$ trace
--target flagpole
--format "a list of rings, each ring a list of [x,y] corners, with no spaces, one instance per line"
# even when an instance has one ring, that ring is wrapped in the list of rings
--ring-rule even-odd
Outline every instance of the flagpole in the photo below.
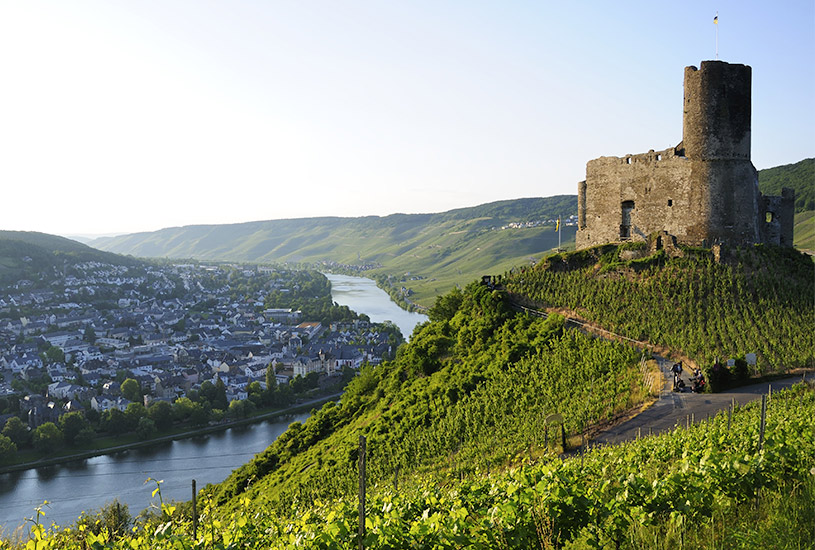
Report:
[[[718,37],[718,10],[714,19],[714,23],[716,28],[715,39],[716,56],[716,60],[719,60],[718,38]]]

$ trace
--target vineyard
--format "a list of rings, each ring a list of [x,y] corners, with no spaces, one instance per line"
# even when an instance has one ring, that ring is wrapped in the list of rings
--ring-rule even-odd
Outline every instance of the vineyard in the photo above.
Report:
[[[815,349],[815,266],[810,258],[791,249],[764,247],[734,250],[726,261],[716,262],[709,250],[687,250],[684,258],[669,258],[661,251],[651,257],[622,261],[619,254],[634,247],[608,245],[594,249],[551,257],[542,265],[504,278],[507,290],[521,302],[539,307],[564,308],[615,333],[679,352],[703,365],[710,365],[718,358],[737,358],[749,353],[757,353],[759,373],[813,365]]]
[[[533,448],[540,449],[546,442],[553,450],[562,443],[553,430],[551,439],[543,432],[543,419],[550,414],[561,414],[567,435],[577,434],[587,425],[609,417],[647,398],[639,368],[640,353],[631,347],[594,338],[576,331],[564,330],[562,318],[538,319],[509,312],[503,296],[480,285],[470,285],[451,317],[421,326],[391,365],[365,369],[347,388],[340,405],[327,404],[303,425],[297,424],[250,463],[237,470],[213,492],[217,504],[234,507],[239,496],[268,500],[285,511],[296,501],[314,501],[352,494],[356,483],[356,437],[363,433],[369,441],[368,474],[372,482],[391,480],[405,474],[436,470],[441,463],[461,476],[500,466]]]
[[[815,534],[815,392],[803,384],[788,392],[773,395],[764,413],[756,406],[734,409],[702,423],[618,446],[575,451],[585,433],[648,400],[651,389],[644,382],[650,363],[638,348],[566,328],[562,315],[539,318],[512,310],[512,302],[570,310],[609,330],[688,353],[700,361],[758,351],[762,370],[807,364],[813,351],[812,261],[791,252],[769,249],[737,251],[728,262],[715,262],[708,251],[686,251],[685,258],[669,258],[664,254],[623,261],[616,246],[553,257],[541,267],[504,277],[506,291],[474,283],[439,298],[429,312],[430,322],[420,325],[392,361],[364,368],[348,385],[340,402],[326,404],[303,423],[296,422],[270,446],[220,484],[206,487],[197,495],[198,524],[193,527],[192,503],[164,503],[159,511],[132,521],[117,521],[109,508],[66,529],[46,528],[39,513],[29,522],[31,540],[0,545],[5,548],[359,548],[434,548],[750,548],[758,546],[804,548]],[[357,535],[360,436],[365,436],[366,535]]]
[[[386,482],[373,486],[368,497],[364,548],[650,548],[808,548],[815,536],[815,398],[812,389],[800,384],[789,391],[773,395],[766,408],[765,437],[761,433],[761,407],[756,405],[722,413],[697,425],[618,446],[594,449],[582,456],[566,460],[542,458],[490,473],[478,471],[463,477],[450,470],[416,476],[398,490]],[[112,536],[97,525],[81,525],[74,529],[46,530],[39,519],[31,524],[32,538],[25,547],[34,549],[112,549],[241,548],[250,549],[293,548],[350,549],[359,547],[356,499],[344,498],[306,503],[297,502],[283,515],[259,502],[242,497],[241,508],[222,517],[212,505],[212,498],[204,493],[195,537],[191,520],[173,505],[165,504],[157,515],[131,532]]]

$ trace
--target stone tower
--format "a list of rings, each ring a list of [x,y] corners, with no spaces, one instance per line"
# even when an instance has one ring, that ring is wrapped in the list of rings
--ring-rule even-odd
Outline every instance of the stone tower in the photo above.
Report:
[[[795,196],[787,189],[781,197],[764,197],[759,193],[757,173],[750,159],[751,141],[751,70],[749,66],[718,61],[703,61],[700,68],[686,67],[684,78],[683,141],[676,147],[662,151],[620,157],[603,157],[587,162],[586,180],[578,185],[578,218],[577,249],[617,241],[645,240],[649,235],[664,231],[675,237],[679,243],[707,246],[718,243],[743,244],[763,242],[791,246]]]

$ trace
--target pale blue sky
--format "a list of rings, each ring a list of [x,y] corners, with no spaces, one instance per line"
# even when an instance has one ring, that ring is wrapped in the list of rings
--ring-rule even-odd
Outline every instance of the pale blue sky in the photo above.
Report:
[[[308,1],[0,1],[0,177],[5,205],[0,228],[67,234],[130,232],[197,223],[220,223],[327,215],[351,216],[440,211],[510,198],[573,194],[589,159],[671,147],[680,141],[683,67],[716,57],[714,15],[719,11],[719,59],[753,66],[753,163],[760,169],[815,156],[815,6],[812,0],[789,2],[724,1],[652,2]]]

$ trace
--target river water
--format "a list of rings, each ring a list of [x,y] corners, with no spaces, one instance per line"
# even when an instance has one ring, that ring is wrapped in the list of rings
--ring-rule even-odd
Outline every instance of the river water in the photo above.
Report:
[[[49,504],[43,508],[47,525],[53,522],[63,526],[72,524],[83,511],[97,510],[106,503],[116,499],[128,505],[133,515],[153,504],[158,504],[158,498],[150,498],[156,483],[144,484],[148,478],[163,480],[161,492],[164,500],[189,500],[191,496],[191,480],[195,479],[199,489],[210,483],[220,483],[237,467],[249,461],[253,456],[267,447],[295,421],[305,421],[310,414],[303,413],[272,421],[266,421],[197,437],[159,444],[155,446],[70,462],[66,464],[0,475],[0,531],[7,535],[27,518],[33,516],[35,508],[47,500]]]
[[[419,313],[406,311],[393,302],[385,291],[381,290],[372,279],[329,273],[325,273],[332,286],[332,299],[340,305],[347,305],[351,310],[368,315],[373,322],[391,321],[399,327],[404,338],[408,340],[417,324],[427,321],[427,316]]]
[[[149,478],[162,480],[162,496],[166,502],[172,500],[184,501],[191,499],[191,480],[195,479],[199,489],[210,483],[220,483],[235,469],[266,448],[295,421],[305,421],[310,414],[303,413],[275,421],[267,421],[198,437],[71,462],[60,465],[0,475],[0,534],[10,535],[13,530],[35,514],[34,509],[47,500],[45,524],[71,525],[83,511],[93,511],[116,499],[128,505],[133,515],[159,501],[150,497],[156,484],[144,482]],[[359,313],[366,313],[374,322],[393,321],[408,339],[416,324],[427,320],[427,316],[402,310],[370,279],[340,275],[326,274],[332,284],[332,297],[334,301]]]

